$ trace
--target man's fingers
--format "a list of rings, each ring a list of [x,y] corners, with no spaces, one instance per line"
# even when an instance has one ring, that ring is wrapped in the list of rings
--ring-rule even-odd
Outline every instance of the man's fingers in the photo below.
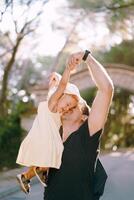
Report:
[[[79,58],[75,57],[77,56],[72,56],[71,63],[72,65],[76,65],[79,64]]]
[[[81,63],[81,54],[79,53],[75,53],[77,54],[73,54],[69,56],[68,63],[69,68],[72,69],[77,68],[75,67]]]

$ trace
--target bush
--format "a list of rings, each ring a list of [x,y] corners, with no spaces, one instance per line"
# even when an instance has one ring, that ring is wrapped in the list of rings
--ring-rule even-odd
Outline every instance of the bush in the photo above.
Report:
[[[134,123],[133,104],[134,94],[126,90],[119,88],[115,88],[113,100],[111,105],[110,108],[107,121],[105,125],[104,132],[101,142],[101,148],[103,149],[112,150],[118,148],[133,148],[134,144],[134,133],[133,135],[134,129]],[[82,97],[86,100],[89,106],[91,106],[94,99],[96,93],[96,89],[94,88],[92,89],[88,89],[84,91],[81,92]]]
[[[12,114],[4,118],[0,118],[0,169],[7,168],[13,168],[17,166],[16,162],[16,158],[18,153],[18,151],[21,141],[22,130],[23,132],[22,128],[21,130],[20,119],[19,114]]]
[[[107,53],[106,51],[103,55],[102,53],[98,54],[99,60],[100,60],[105,63],[116,63],[129,65],[133,67],[134,65],[134,61],[133,57],[134,53],[134,40],[124,40],[123,42],[118,45],[113,46]]]

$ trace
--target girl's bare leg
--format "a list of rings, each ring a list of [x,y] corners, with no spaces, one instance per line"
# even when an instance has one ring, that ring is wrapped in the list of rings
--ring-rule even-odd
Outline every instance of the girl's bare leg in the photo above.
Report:
[[[45,171],[44,172],[48,170],[50,168],[46,167],[39,167],[40,172],[41,171]]]
[[[23,172],[24,177],[29,180],[33,177],[35,176],[34,167],[29,167],[27,171],[25,172]]]
[[[29,180],[33,177],[35,176],[35,170],[34,169],[38,167],[35,166],[31,166],[33,167],[29,167],[27,171],[23,173],[24,177]],[[46,171],[50,168],[45,167],[47,168],[43,167],[39,167],[39,170],[42,171]]]

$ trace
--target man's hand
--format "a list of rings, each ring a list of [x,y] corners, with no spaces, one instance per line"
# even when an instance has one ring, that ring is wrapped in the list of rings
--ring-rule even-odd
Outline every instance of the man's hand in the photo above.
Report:
[[[84,52],[77,52],[79,53],[74,53],[70,55],[67,61],[67,66],[71,71],[77,68],[77,67],[82,61],[82,57],[83,59]]]

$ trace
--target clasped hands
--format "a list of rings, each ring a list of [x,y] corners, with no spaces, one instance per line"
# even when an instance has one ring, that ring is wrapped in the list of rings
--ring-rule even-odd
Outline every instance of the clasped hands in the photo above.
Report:
[[[66,63],[67,68],[71,70],[71,71],[77,68],[77,67],[82,61],[83,55],[84,57],[84,52],[77,52],[79,53],[74,53],[70,55],[67,61],[67,65]]]

